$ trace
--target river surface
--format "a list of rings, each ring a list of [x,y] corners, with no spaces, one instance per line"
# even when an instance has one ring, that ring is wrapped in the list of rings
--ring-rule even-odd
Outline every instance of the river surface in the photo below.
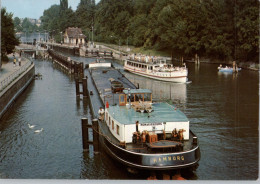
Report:
[[[98,154],[93,154],[93,148],[88,152],[83,152],[82,148],[81,127],[81,118],[86,117],[92,120],[88,99],[76,98],[75,84],[73,78],[57,66],[48,61],[35,60],[36,68],[36,73],[40,72],[43,76],[43,80],[35,80],[18,99],[10,111],[6,113],[0,124],[0,178],[29,179],[146,179],[141,175],[133,175],[129,173],[102,151]],[[243,70],[237,74],[226,74],[217,72],[217,65],[211,64],[201,64],[197,67],[192,63],[186,63],[189,70],[189,84],[179,84],[156,81],[124,72],[126,76],[135,84],[139,83],[140,88],[150,88],[153,92],[153,97],[159,100],[167,101],[174,104],[186,114],[190,121],[190,127],[197,136],[199,140],[201,152],[201,158],[197,171],[188,179],[207,180],[254,180],[258,178],[259,168],[259,134],[258,130],[259,120],[259,72]],[[87,63],[94,60],[84,58],[72,57],[72,59]],[[36,125],[35,129],[30,129],[28,124]],[[43,128],[43,132],[37,133],[33,131]],[[121,70],[122,66],[118,64],[113,64]]]

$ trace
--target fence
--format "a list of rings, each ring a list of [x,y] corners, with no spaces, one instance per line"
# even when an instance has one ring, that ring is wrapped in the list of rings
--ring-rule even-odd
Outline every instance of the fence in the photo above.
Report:
[[[13,72],[13,73],[6,77],[2,80],[0,82],[0,92],[1,92],[10,84],[22,74],[34,63],[29,59],[30,57],[29,55],[23,54],[23,57],[27,58],[30,61],[26,61],[28,62],[22,66],[17,70]]]

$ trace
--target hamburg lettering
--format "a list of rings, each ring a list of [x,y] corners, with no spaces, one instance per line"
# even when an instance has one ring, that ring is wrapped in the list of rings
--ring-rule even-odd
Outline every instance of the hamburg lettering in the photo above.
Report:
[[[178,161],[184,161],[185,160],[184,156],[166,156],[164,157],[153,158],[150,160],[154,163],[163,162],[173,161],[171,160],[175,161],[177,160]]]

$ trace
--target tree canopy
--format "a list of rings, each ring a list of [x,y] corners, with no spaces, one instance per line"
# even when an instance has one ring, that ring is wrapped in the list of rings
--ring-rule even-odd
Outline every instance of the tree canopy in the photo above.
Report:
[[[19,44],[19,40],[15,37],[15,33],[13,21],[12,17],[13,15],[12,13],[8,13],[5,8],[1,8],[1,60],[3,61],[8,60],[7,55],[8,54],[12,53],[15,47],[15,46]]]
[[[127,42],[133,46],[163,50],[167,50],[178,56],[193,57],[196,53],[203,57],[225,60],[258,61],[259,33],[259,0],[220,0],[216,1],[208,0],[101,0],[96,5],[94,0],[81,0],[75,12],[72,11],[71,8],[67,8],[67,0],[61,0],[61,5],[54,5],[44,12],[42,19],[44,29],[56,29],[63,32],[67,26],[73,26],[82,28],[84,34],[88,37],[92,32],[92,26],[94,33],[94,40],[104,42],[125,44]],[[60,7],[63,11],[57,11]],[[63,12],[58,15],[57,12]]]

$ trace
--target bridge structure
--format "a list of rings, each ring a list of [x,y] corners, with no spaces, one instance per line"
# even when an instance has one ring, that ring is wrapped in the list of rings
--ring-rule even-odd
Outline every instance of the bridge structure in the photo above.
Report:
[[[40,47],[40,45],[36,45],[35,47],[35,45],[25,44],[21,44],[18,46],[16,46],[16,49],[20,55],[20,57],[22,53],[24,53],[32,56],[36,56],[40,53],[38,52],[43,52],[43,53],[47,52],[48,49],[46,48]]]

